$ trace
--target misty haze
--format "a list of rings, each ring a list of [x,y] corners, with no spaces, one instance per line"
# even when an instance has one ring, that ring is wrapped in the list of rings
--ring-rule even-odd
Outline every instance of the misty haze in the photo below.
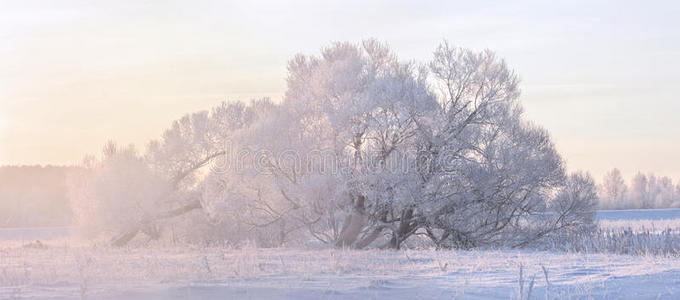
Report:
[[[0,1],[0,299],[680,299],[680,105],[677,96],[680,92],[680,5],[673,2],[645,3],[615,1],[532,3],[456,2],[342,2],[118,1],[107,2]]]

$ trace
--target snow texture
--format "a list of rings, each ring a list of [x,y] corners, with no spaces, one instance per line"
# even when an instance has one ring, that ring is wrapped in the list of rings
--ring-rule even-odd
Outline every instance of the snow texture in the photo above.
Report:
[[[451,251],[423,250],[353,250],[331,249],[304,250],[276,248],[266,249],[243,246],[238,248],[224,247],[160,247],[116,249],[79,244],[74,240],[59,238],[37,243],[26,239],[41,236],[36,229],[0,229],[0,298],[45,299],[352,299],[575,299],[585,298],[606,299],[677,299],[680,295],[680,258],[673,257],[502,250]],[[668,211],[622,211],[618,217],[612,212],[598,213],[599,222],[622,222],[626,217],[629,227],[636,222],[655,222],[629,217],[633,213],[652,220]],[[54,237],[68,230],[42,229],[45,238]]]

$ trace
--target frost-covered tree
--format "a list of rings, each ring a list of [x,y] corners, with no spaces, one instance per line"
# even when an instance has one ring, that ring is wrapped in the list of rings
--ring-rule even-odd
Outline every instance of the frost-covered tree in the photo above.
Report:
[[[558,194],[549,204],[550,210],[554,211],[554,215],[553,219],[557,227],[566,226],[574,227],[579,225],[586,226],[591,226],[593,221],[593,212],[598,200],[596,186],[593,179],[588,173],[576,172],[568,177],[565,185]]]
[[[265,100],[253,101],[250,106],[240,102],[224,103],[210,110],[189,114],[174,122],[161,138],[150,143],[145,154],[141,155],[131,148],[122,150],[113,143],[106,144],[102,159],[88,158],[81,172],[72,177],[69,191],[72,204],[78,220],[77,224],[91,235],[97,234],[112,237],[112,245],[125,245],[141,232],[153,239],[159,238],[161,223],[168,219],[184,215],[195,210],[204,208],[204,200],[202,196],[202,183],[207,166],[225,155],[225,145],[233,133],[255,120],[256,111],[271,102]]]
[[[655,174],[650,173],[647,177],[647,200],[645,208],[651,208],[656,207],[657,203],[660,203],[659,199],[661,196],[661,188],[659,184],[659,181]]]
[[[491,51],[476,53],[443,43],[435,52],[435,57],[430,67],[441,91],[439,98],[440,107],[430,122],[421,122],[421,147],[419,151],[421,164],[418,196],[424,203],[424,226],[429,236],[438,244],[460,247],[522,243],[537,237],[524,224],[533,222],[533,215],[545,213],[546,202],[564,180],[564,171],[561,160],[545,130],[521,120],[522,110],[518,102],[519,92],[517,76]]]
[[[631,197],[636,208],[651,208],[651,202],[649,198],[648,181],[647,176],[639,172],[632,178],[631,185]]]
[[[640,172],[636,173],[631,180],[631,188],[628,189],[618,169],[614,169],[604,176],[600,189],[600,200],[599,207],[605,209],[655,208],[668,208],[677,206],[678,197],[678,193],[672,179],[666,176],[658,177],[652,173],[646,175]]]
[[[619,169],[615,168],[604,176],[601,188],[601,194],[599,206],[602,208],[626,208],[627,195],[628,189]]]
[[[581,174],[566,176],[562,160],[545,130],[523,119],[519,96],[519,78],[491,51],[476,52],[442,43],[429,64],[400,61],[385,44],[371,39],[360,44],[336,43],[322,50],[319,56],[299,55],[289,62],[286,95],[279,105],[266,100],[245,105],[240,103],[224,104],[210,111],[188,115],[174,123],[158,141],[152,142],[144,156],[128,154],[134,168],[122,164],[120,168],[139,169],[143,180],[132,177],[113,184],[110,190],[94,187],[94,198],[82,198],[83,208],[92,203],[116,201],[104,194],[122,189],[130,182],[157,182],[163,187],[159,193],[146,198],[156,211],[118,224],[113,217],[112,226],[122,232],[113,243],[124,244],[138,234],[161,226],[163,220],[199,210],[206,226],[220,232],[254,239],[262,246],[299,245],[314,241],[337,247],[381,247],[398,248],[412,235],[421,234],[430,238],[436,246],[463,248],[482,246],[525,246],[541,238],[569,228],[577,228],[591,224],[595,186],[589,176]],[[108,176],[96,166],[86,169],[95,175],[86,177],[81,188]],[[129,206],[114,213],[124,219]],[[100,165],[116,162],[105,156]],[[96,207],[94,215],[105,213]]]
[[[71,199],[76,228],[87,236],[94,236],[105,232],[110,235],[129,230],[136,233],[141,230],[153,237],[159,234],[153,226],[141,226],[142,224],[149,225],[149,220],[159,217],[158,207],[162,205],[170,191],[168,182],[156,176],[146,162],[133,147],[121,148],[112,142],[108,142],[104,148],[101,159],[90,158],[85,160],[83,168],[78,169],[70,180],[69,198]]]
[[[654,207],[659,208],[667,208],[673,205],[675,195],[674,186],[671,179],[667,176],[663,176],[657,180],[655,190],[656,190],[656,194],[654,198]]]
[[[275,226],[284,237],[289,231],[304,228],[313,238],[324,243],[345,246],[370,243],[378,237],[372,230],[385,224],[369,224],[377,214],[385,215],[407,198],[402,195],[384,197],[388,193],[396,191],[396,186],[405,183],[406,177],[391,168],[390,161],[413,148],[416,127],[415,119],[436,106],[435,99],[426,88],[425,77],[416,77],[416,72],[423,70],[412,63],[399,63],[386,46],[374,41],[366,41],[360,47],[346,43],[339,43],[323,50],[321,57],[298,56],[289,63],[289,88],[281,105],[276,112],[235,142],[241,149],[249,149],[256,158],[246,162],[240,173],[222,172],[223,181],[250,182],[230,186],[231,192],[222,192],[224,202],[231,203],[236,197],[251,212],[247,221],[257,228]]]
[[[245,174],[229,174],[216,182],[238,181],[243,183],[218,189],[224,203],[242,202],[256,228],[275,226],[282,236],[301,228],[319,241],[341,247],[397,247],[417,231],[426,232],[436,244],[457,247],[524,243],[546,233],[525,224],[534,223],[535,215],[548,214],[548,201],[566,184],[562,162],[545,130],[522,120],[517,76],[489,50],[478,53],[444,44],[437,49],[433,62],[426,66],[399,62],[386,45],[370,40],[360,45],[338,43],[322,50],[321,56],[298,56],[289,63],[288,92],[274,117],[266,118],[240,141],[242,147],[258,153],[256,160],[246,168]],[[316,153],[331,160],[315,161],[308,153]]]

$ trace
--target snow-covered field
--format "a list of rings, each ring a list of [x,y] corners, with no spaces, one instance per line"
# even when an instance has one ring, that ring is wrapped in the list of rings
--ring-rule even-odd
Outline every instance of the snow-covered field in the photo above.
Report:
[[[659,233],[665,230],[672,230],[673,232],[680,233],[680,209],[650,209],[644,210],[640,209],[638,210],[604,210],[596,212],[596,218],[601,229],[616,230],[631,230],[635,232],[650,232]]]
[[[676,208],[672,208],[670,209],[640,209],[618,210],[600,210],[596,212],[596,219],[601,220],[667,220],[680,219],[680,209]]]
[[[334,299],[514,299],[520,298],[543,299],[680,299],[680,258],[676,257],[570,253],[504,250],[452,251],[420,250],[374,250],[358,251],[325,249],[309,250],[206,247],[163,247],[116,249],[81,244],[63,237],[67,229],[51,229],[41,235],[40,230],[13,230],[0,230],[0,298],[45,299]],[[641,212],[640,215],[652,215],[649,220],[631,218],[607,219],[598,214],[599,223],[628,225],[643,222],[666,225],[678,221],[655,217],[654,212]],[[42,238],[46,248],[35,247],[35,237]]]
[[[381,298],[404,299],[504,299],[517,298],[520,293],[520,267],[525,297],[531,291],[532,299],[571,299],[587,296],[612,299],[677,299],[680,295],[680,258],[637,257],[599,254],[591,255],[520,251],[436,251],[432,250],[380,251],[304,250],[278,249],[242,249],[236,250],[213,248],[179,249],[139,249],[73,248],[55,247],[50,249],[5,248],[0,252],[1,298],[78,298],[82,296],[95,299],[201,299],[212,298],[235,299],[351,299]]]

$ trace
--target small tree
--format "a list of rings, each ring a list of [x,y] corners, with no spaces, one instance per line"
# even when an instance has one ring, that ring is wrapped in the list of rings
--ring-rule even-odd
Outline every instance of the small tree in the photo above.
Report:
[[[225,146],[234,132],[255,120],[258,112],[268,106],[269,100],[258,100],[247,106],[240,102],[224,103],[209,112],[205,111],[186,115],[172,124],[171,128],[165,131],[161,139],[150,143],[145,155],[139,155],[133,148],[121,149],[111,142],[106,145],[101,159],[87,158],[83,170],[73,177],[69,188],[73,206],[77,216],[77,224],[91,235],[102,235],[113,237],[112,244],[119,246],[125,245],[141,232],[153,239],[160,237],[159,227],[162,221],[179,216],[203,207],[205,201],[202,197],[202,182],[207,166],[225,155]]]
[[[121,149],[114,142],[108,142],[104,148],[103,154],[100,160],[92,158],[84,161],[84,168],[80,169],[71,177],[69,195],[74,213],[76,227],[87,236],[94,236],[102,233],[115,234],[123,230],[130,230],[136,233],[142,230],[151,236],[157,236],[157,231],[151,226],[139,226],[147,223],[158,214],[158,207],[162,206],[171,189],[167,182],[156,176],[149,166],[133,147]]]
[[[648,181],[647,176],[639,172],[632,178],[631,189],[631,197],[634,204],[636,208],[650,208],[651,204],[649,198]]]
[[[602,208],[609,208],[611,209],[624,208],[628,205],[626,202],[628,189],[619,170],[615,168],[609,172],[604,176],[601,191],[602,196],[599,205]]]

